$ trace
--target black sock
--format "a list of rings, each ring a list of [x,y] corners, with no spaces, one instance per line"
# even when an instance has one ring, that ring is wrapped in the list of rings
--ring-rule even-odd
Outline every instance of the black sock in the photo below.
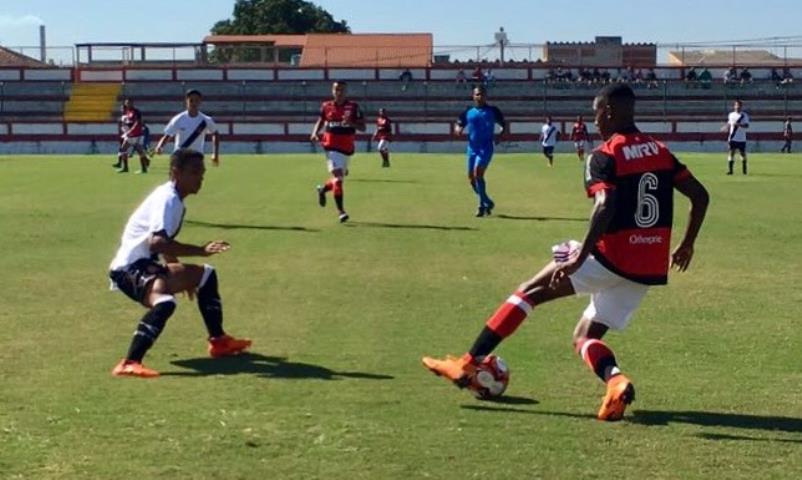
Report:
[[[223,320],[222,305],[218,289],[218,283],[216,271],[212,270],[205,283],[198,291],[197,296],[198,306],[207,329],[210,338],[218,337],[225,334],[222,326]]]
[[[140,321],[135,332],[125,360],[141,362],[144,356],[154,343],[164,328],[167,321],[175,310],[176,305],[174,300],[170,300],[158,304],[151,308],[143,317]]]
[[[337,194],[334,195],[334,199],[337,207],[340,212],[344,212],[344,206],[343,208],[344,203],[343,199],[343,195],[341,192],[339,195]]]
[[[485,326],[475,341],[469,352],[474,358],[486,356],[492,352],[502,341],[502,337],[486,326]]]
[[[747,174],[747,162],[748,161],[744,160],[742,162],[742,172],[743,174]]]

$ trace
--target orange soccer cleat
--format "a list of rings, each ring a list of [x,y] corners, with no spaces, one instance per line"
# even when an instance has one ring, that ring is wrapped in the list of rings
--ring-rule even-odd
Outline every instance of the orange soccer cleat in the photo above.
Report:
[[[469,355],[467,354],[459,358],[447,355],[445,359],[441,360],[430,357],[423,357],[422,362],[425,367],[433,373],[439,376],[442,376],[454,383],[458,388],[464,388],[470,384],[470,378],[476,371],[476,367]]]
[[[634,401],[635,397],[635,391],[634,386],[628,378],[622,374],[618,374],[607,381],[607,391],[597,415],[597,419],[605,421],[614,421],[621,420],[624,414],[626,407]]]
[[[154,370],[146,367],[139,362],[122,359],[114,368],[112,371],[112,375],[117,376],[129,376],[147,378],[157,377],[161,374]]]
[[[214,358],[239,354],[251,346],[252,342],[250,339],[237,339],[228,335],[222,335],[222,336],[209,339],[208,351],[210,356]]]

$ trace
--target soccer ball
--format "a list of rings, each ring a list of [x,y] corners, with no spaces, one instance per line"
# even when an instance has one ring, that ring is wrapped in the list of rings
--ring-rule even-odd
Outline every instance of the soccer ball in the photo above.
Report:
[[[495,398],[501,396],[508,386],[510,374],[509,370],[505,361],[496,355],[489,355],[484,357],[480,357],[475,373],[471,378],[469,389],[476,398],[484,400]]]

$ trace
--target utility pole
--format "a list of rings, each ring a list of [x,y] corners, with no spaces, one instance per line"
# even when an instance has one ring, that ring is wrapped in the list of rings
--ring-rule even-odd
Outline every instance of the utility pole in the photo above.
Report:
[[[495,39],[495,43],[499,46],[500,50],[500,62],[503,67],[505,60],[505,46],[509,43],[507,35],[502,26],[499,31],[495,33],[494,37]]]

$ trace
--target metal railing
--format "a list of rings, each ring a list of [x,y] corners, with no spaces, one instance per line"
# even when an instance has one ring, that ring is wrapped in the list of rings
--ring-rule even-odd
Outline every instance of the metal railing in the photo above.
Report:
[[[41,62],[40,66],[81,67],[170,65],[175,66],[188,65],[199,66],[256,65],[287,67],[353,67],[376,68],[443,66],[462,64],[480,64],[509,67],[518,65],[561,64],[576,66],[624,66],[629,62],[636,66],[651,66],[652,60],[657,66],[680,65],[730,66],[735,65],[768,66],[802,66],[802,37],[782,37],[739,42],[721,42],[636,45],[625,44],[611,47],[602,55],[588,42],[542,44],[472,45],[398,46],[393,47],[367,46],[363,49],[347,47],[277,47],[266,45],[220,46],[200,43],[94,44],[47,47],[42,60],[40,46],[5,47],[24,56],[17,65],[9,58],[3,66],[30,66],[31,62]],[[627,48],[643,48],[635,53],[627,53]]]

